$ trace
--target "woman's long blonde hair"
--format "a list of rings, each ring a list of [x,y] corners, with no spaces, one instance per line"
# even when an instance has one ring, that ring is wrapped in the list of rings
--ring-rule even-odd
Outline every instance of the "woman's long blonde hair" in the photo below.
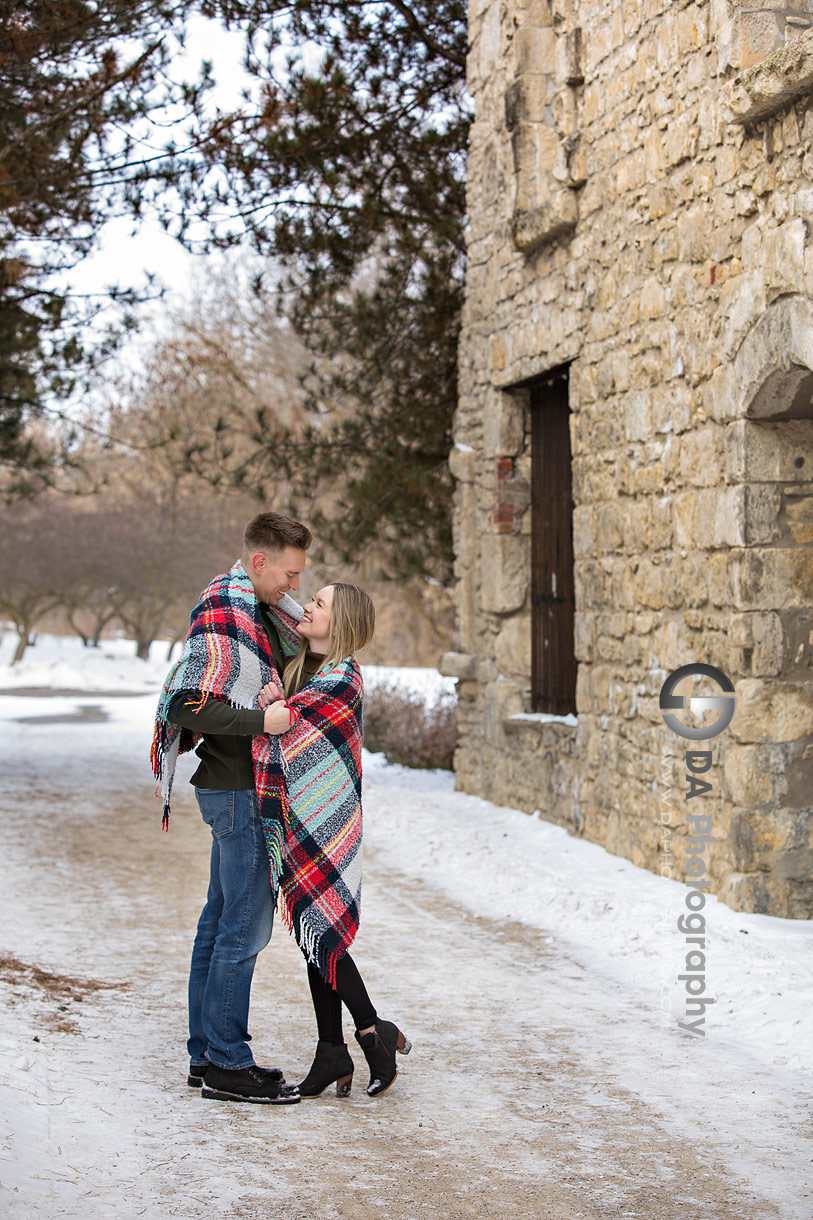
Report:
[[[330,640],[329,651],[319,668],[329,668],[366,646],[373,637],[375,622],[375,610],[371,597],[356,585],[340,582],[330,584],[333,590],[333,598],[330,615]],[[286,696],[299,689],[308,646],[307,640],[303,640],[300,650],[286,665],[284,676],[284,688]]]

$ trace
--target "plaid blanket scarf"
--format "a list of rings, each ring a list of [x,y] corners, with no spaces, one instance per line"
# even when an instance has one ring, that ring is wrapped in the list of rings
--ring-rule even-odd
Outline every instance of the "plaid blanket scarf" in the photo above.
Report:
[[[279,878],[281,914],[305,955],[334,988],[336,964],[355,938],[359,923],[362,854],[361,849],[362,816],[361,801],[362,685],[360,668],[352,656],[330,669],[318,671],[306,686],[286,701],[294,716],[291,728],[284,735],[254,737],[253,748],[258,794],[273,878]]]
[[[169,705],[176,694],[183,690],[201,692],[201,707],[210,694],[239,707],[256,707],[259,690],[269,681],[280,682],[263,624],[255,589],[239,560],[227,573],[219,575],[207,586],[191,615],[190,626],[182,655],[169,671],[159,701],[151,753],[153,772],[159,782],[157,794],[163,799],[163,827],[168,828],[171,789],[178,755],[194,748],[202,735],[169,723],[167,716]],[[286,655],[293,655],[302,643],[295,629],[303,610],[286,594],[278,605],[270,608]]]

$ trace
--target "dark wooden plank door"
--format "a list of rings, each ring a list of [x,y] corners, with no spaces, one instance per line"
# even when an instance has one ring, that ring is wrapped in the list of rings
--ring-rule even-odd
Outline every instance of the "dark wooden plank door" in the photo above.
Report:
[[[574,651],[574,615],[575,609],[572,532],[572,485],[567,370],[546,382],[539,383],[531,389],[531,427],[532,471],[531,494],[532,523],[532,705],[534,710],[558,714],[575,713],[576,667]]]

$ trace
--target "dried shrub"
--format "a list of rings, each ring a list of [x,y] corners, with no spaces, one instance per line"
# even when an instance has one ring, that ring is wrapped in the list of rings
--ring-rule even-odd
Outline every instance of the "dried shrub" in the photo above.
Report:
[[[455,698],[447,696],[429,704],[417,693],[405,691],[393,685],[380,684],[365,692],[363,714],[365,747],[372,752],[383,752],[388,761],[415,768],[452,770],[457,738]]]

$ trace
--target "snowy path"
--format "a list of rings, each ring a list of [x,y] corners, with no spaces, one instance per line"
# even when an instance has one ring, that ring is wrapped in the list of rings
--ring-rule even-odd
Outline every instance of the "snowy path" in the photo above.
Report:
[[[459,1220],[484,1217],[512,1220],[811,1220],[813,1208],[809,1130],[809,1040],[804,1042],[810,975],[799,963],[810,946],[810,927],[719,911],[718,964],[769,990],[772,1003],[743,1017],[731,1012],[715,1037],[691,1039],[660,1018],[656,975],[662,965],[644,926],[636,950],[631,923],[649,923],[658,880],[538,822],[450,792],[448,778],[368,764],[365,780],[367,832],[362,932],[354,952],[380,1011],[400,1023],[415,1043],[394,1086],[380,1100],[367,1099],[362,1055],[349,1101],[326,1095],[293,1107],[230,1106],[205,1100],[185,1086],[184,997],[188,953],[205,886],[209,841],[180,774],[171,833],[163,836],[143,759],[152,696],[128,699],[0,697],[4,791],[0,952],[0,1214],[16,1218],[273,1217],[277,1220]],[[255,975],[252,1021],[258,1061],[279,1064],[294,1081],[309,1065],[315,1038],[302,958],[280,926]],[[610,912],[620,886],[628,913]],[[781,990],[798,989],[799,997],[782,1008]],[[545,861],[556,858],[556,885],[545,875]],[[534,857],[534,839],[546,845],[547,857]],[[581,932],[594,929],[593,952]]]

